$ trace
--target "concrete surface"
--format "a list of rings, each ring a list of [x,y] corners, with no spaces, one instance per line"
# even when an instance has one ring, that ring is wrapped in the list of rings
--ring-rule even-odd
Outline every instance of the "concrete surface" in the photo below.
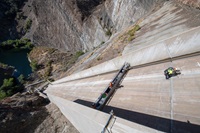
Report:
[[[200,94],[200,63],[200,56],[195,56],[187,58],[164,63],[130,70],[128,74],[122,83],[123,87],[118,90],[117,91],[112,99],[109,104],[105,107],[104,112],[108,113],[110,110],[114,110],[115,115],[124,119],[128,120],[130,122],[141,125],[141,127],[137,128],[130,126],[130,128],[134,128],[134,130],[145,132],[147,127],[153,129],[152,132],[190,132],[200,132],[200,100],[199,102]],[[64,101],[69,108],[66,107],[65,111],[66,110],[75,108],[70,105],[71,104],[79,103],[88,107],[95,101],[100,94],[105,88],[111,79],[114,77],[115,73],[110,73],[103,75],[97,76],[59,84],[55,84],[49,87],[47,91],[48,95],[51,95],[51,97],[60,97],[65,99]],[[181,69],[182,74],[176,77],[171,78],[170,80],[166,80],[163,71],[170,66],[177,67]],[[84,108],[84,109],[77,107],[77,110],[81,110],[81,113],[85,112],[85,115],[90,115],[93,109],[89,108]],[[74,121],[73,124],[77,124],[73,117],[68,119]],[[92,117],[87,120],[91,119],[97,121],[96,117]],[[65,105],[60,105],[63,109]],[[60,102],[60,100],[57,100],[56,103]],[[73,114],[71,113],[65,116],[71,115]],[[78,127],[83,124],[81,124],[76,126]],[[96,113],[99,115],[102,113]],[[128,130],[123,132],[129,132]],[[74,111],[74,115],[76,114]]]
[[[60,109],[65,115],[79,131],[85,133],[87,129],[87,132],[99,132],[103,127],[102,123],[106,123],[106,119],[108,115],[90,108],[91,105],[98,97],[115,75],[113,71],[119,69],[125,61],[130,63],[133,69],[130,70],[122,83],[123,87],[117,90],[117,91],[103,111],[108,114],[113,109],[117,119],[121,118],[124,119],[115,125],[123,124],[119,127],[113,128],[116,132],[121,132],[125,133],[130,132],[179,132],[183,133],[192,132],[200,132],[200,99],[200,57],[199,53],[200,49],[200,27],[198,27],[168,39],[146,47],[114,59],[78,73],[62,79],[55,82],[47,88],[47,93],[50,98]],[[180,68],[182,74],[169,80],[166,80],[164,74],[164,70],[171,66]],[[134,126],[131,124],[139,124],[140,126]],[[150,64],[156,61],[159,61],[155,64]],[[124,124],[128,121],[128,125]],[[147,131],[150,127],[151,131]],[[125,125],[129,127],[124,128]],[[100,116],[104,118],[99,118]]]
[[[132,67],[133,66],[136,66],[161,60],[168,59],[172,59],[172,58],[184,55],[193,53],[198,52],[200,51],[200,27],[197,27],[180,34],[162,41],[142,48],[135,51],[133,51],[125,55],[118,57],[115,58],[111,60],[98,65],[80,72],[69,76],[60,80],[54,82],[54,84],[56,84],[73,80],[83,78],[113,71],[120,69],[122,65],[123,65],[125,61],[130,63]]]
[[[182,5],[180,3],[176,3],[173,1],[165,1],[165,3],[161,6],[157,5],[157,7],[145,17],[141,18],[141,22],[139,25],[141,28],[135,35],[136,38],[128,44],[125,48],[123,52],[123,55],[137,50],[147,46],[150,45],[157,43],[163,40],[165,40],[171,37],[187,31],[192,28],[200,26],[200,19],[199,14],[200,16],[200,10],[196,10]]]
[[[61,111],[70,121],[79,131],[81,133],[101,133],[101,132],[106,124],[108,119],[110,115],[84,106],[76,103],[75,102],[71,102],[65,99],[58,97],[54,96],[50,94],[49,97],[52,102],[57,103],[57,105],[60,109]],[[131,133],[135,132],[140,133],[148,133],[155,132],[155,130],[135,123],[130,122],[126,120],[122,119],[118,117],[114,117],[108,127],[108,130],[113,132],[114,133]],[[104,133],[108,133],[107,131]]]

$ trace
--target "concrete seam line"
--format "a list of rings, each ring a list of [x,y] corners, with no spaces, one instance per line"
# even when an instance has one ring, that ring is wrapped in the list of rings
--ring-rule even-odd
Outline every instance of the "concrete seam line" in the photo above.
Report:
[[[173,80],[174,79],[170,78],[170,120],[171,118],[170,123],[170,133],[173,133]]]
[[[170,58],[171,59],[172,59],[172,56],[171,56],[169,48],[166,46],[166,44],[163,45],[167,48],[166,49],[168,54]],[[171,61],[172,61],[173,60],[171,60]]]

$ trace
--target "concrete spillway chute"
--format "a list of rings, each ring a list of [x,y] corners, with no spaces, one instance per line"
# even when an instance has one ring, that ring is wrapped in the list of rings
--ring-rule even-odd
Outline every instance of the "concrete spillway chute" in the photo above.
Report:
[[[87,133],[101,132],[107,122],[110,115],[106,113],[113,109],[116,116],[116,121],[112,128],[113,133],[121,132],[125,133],[140,132],[183,132],[200,132],[200,105],[199,101],[200,95],[200,83],[200,69],[199,64],[200,60],[200,27],[197,27],[188,31],[151,45],[123,56],[118,57],[112,60],[105,62],[87,70],[75,74],[55,82],[50,85],[46,91],[52,102],[56,104],[64,114],[80,132]],[[93,109],[90,106],[104,89],[108,86],[108,83],[116,74],[107,72],[119,70],[126,60],[131,64],[131,68],[123,82],[124,88],[118,90],[108,106],[105,107],[103,112]],[[182,69],[180,77],[173,77],[169,80],[166,80],[163,71],[170,66],[175,67],[179,67]],[[177,39],[182,40],[177,42]]]

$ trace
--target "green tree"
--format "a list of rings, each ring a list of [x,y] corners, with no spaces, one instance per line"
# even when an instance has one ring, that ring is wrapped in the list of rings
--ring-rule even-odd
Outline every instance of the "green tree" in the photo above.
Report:
[[[26,32],[30,29],[32,24],[32,20],[30,19],[28,19],[24,28]]]
[[[16,93],[21,91],[23,88],[22,84],[21,83],[17,83],[16,80],[17,79],[11,78],[7,79],[5,79],[3,80],[3,84],[0,88],[0,99],[2,99],[6,97],[10,96]]]
[[[14,83],[14,78],[10,78],[8,79],[4,79],[3,84],[0,88],[0,99],[2,99],[8,96],[12,95],[12,91],[11,90],[13,89]]]
[[[8,79],[4,79],[3,84],[0,89],[2,90],[6,90],[8,88],[12,87],[14,84],[14,78],[10,78]]]
[[[12,49],[27,49],[31,50],[33,47],[32,42],[31,44],[31,40],[24,38],[26,39],[20,39],[12,40],[8,40],[1,43],[0,48],[3,49],[11,50]]]
[[[18,77],[18,81],[22,84],[26,81],[23,80],[25,79],[23,74],[22,74]]]

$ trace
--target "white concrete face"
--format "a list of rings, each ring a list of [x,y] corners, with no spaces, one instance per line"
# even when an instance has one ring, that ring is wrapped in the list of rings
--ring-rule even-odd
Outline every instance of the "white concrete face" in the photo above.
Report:
[[[150,45],[141,49],[139,49],[123,56],[118,57],[111,60],[98,65],[80,72],[54,82],[53,84],[56,84],[73,80],[77,79],[84,78],[105,73],[112,71],[119,70],[124,63],[125,62],[129,62],[132,66],[136,66],[161,60],[173,58],[179,56],[193,53],[198,52],[200,51],[200,27],[198,27],[193,29],[165,40],[152,45]]]
[[[80,133],[101,133],[110,116],[111,115],[92,109],[88,108],[79,104],[57,97],[53,95],[49,94],[48,96],[52,102],[56,104],[64,115],[69,119],[71,123],[75,126]],[[157,132],[156,130],[137,124],[127,121],[117,117],[113,117],[116,118],[111,120],[111,124],[108,126],[108,130],[113,132],[114,133],[152,133]],[[107,131],[104,133],[108,133]]]
[[[184,133],[188,131],[187,126],[193,132],[199,131],[200,119],[199,113],[200,109],[199,99],[200,97],[200,83],[199,85],[200,77],[200,60],[199,56],[189,58],[181,59],[152,66],[134,69],[130,70],[127,76],[122,84],[124,87],[118,90],[106,109],[112,108],[119,111],[122,118],[133,120],[131,122],[118,118],[113,127],[113,132],[131,133],[134,132],[165,132],[176,131]],[[111,80],[116,73],[112,73],[106,74],[105,73],[117,70],[122,66],[124,62],[129,62],[132,66],[136,66],[161,60],[168,59],[172,59],[179,56],[194,53],[200,51],[200,27],[198,27],[168,39],[146,47],[103,63],[91,68],[62,79],[55,82],[47,88],[47,93],[50,98],[60,109],[63,113],[81,133],[89,133],[102,132],[104,125],[109,117],[109,115],[75,103],[78,100],[87,101],[91,103],[95,101]],[[178,77],[173,78],[169,80],[164,79],[163,71],[170,66],[178,67],[182,69],[182,74]],[[144,126],[152,127],[154,129],[150,129]],[[192,124],[187,124],[188,120]]]
[[[146,132],[148,132],[170,132],[170,131],[183,133],[200,131],[200,117],[199,113],[200,109],[200,83],[199,85],[200,77],[200,67],[197,62],[200,62],[200,56],[196,56],[188,58],[176,60],[174,61],[130,70],[122,83],[123,87],[117,90],[114,96],[107,106],[103,110],[108,113],[112,108],[116,116],[127,120],[130,122],[120,121],[119,123],[115,123],[114,126],[118,125],[122,126],[117,128],[116,132],[120,132],[124,133],[131,132],[145,132],[147,131],[146,127],[151,127],[152,130]],[[95,101],[108,84],[115,74],[115,73],[101,75],[67,82],[60,84],[56,84],[49,86],[46,92],[51,97],[53,97],[53,101],[63,112],[68,119],[73,122],[74,126],[82,132],[86,131],[85,127],[93,125],[94,127],[97,126],[99,130],[102,124],[101,118],[97,117],[108,118],[97,111],[90,108],[91,104]],[[170,66],[179,67],[182,74],[169,80],[166,80],[163,71]],[[83,119],[90,122],[84,123],[83,120],[78,121],[78,119]],[[128,123],[135,123],[140,126],[134,126]],[[120,129],[123,127],[128,130]],[[94,118],[95,122],[91,122]],[[122,125],[126,125],[126,128]],[[84,124],[81,124],[82,121]]]

